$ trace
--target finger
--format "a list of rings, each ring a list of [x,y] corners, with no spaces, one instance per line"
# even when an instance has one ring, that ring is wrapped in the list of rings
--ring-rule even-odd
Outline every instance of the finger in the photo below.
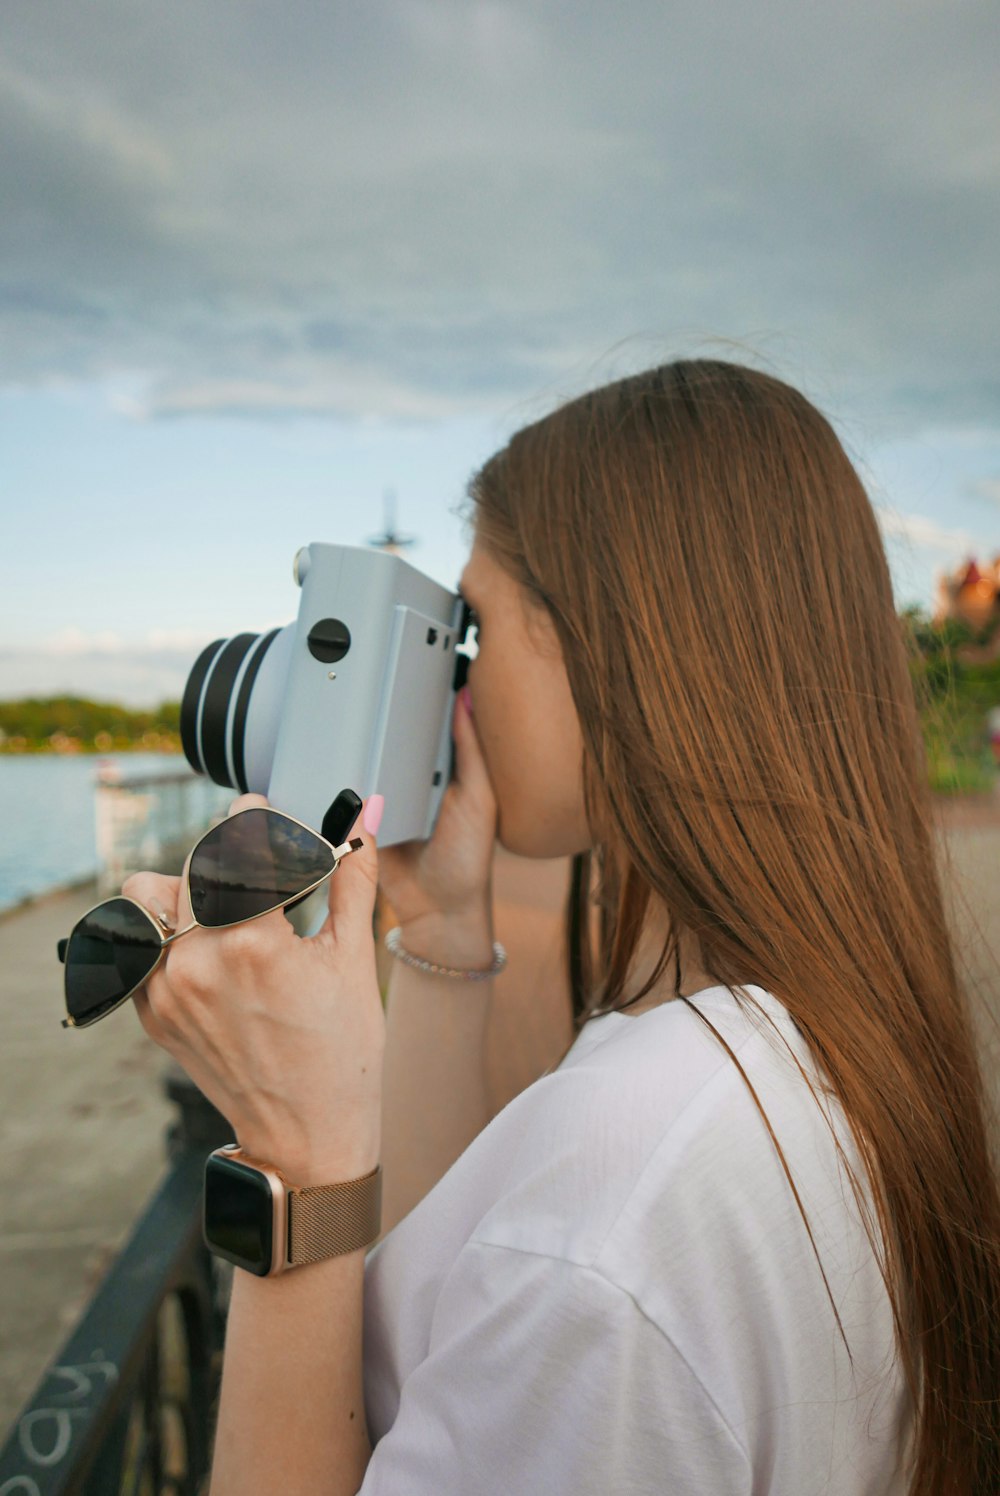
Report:
[[[132,995],[132,1003],[141,1026],[149,1038],[160,1046],[165,1048],[165,1036],[153,1013],[147,993],[144,986]]]
[[[493,792],[480,742],[473,717],[463,699],[463,693],[459,692],[455,701],[452,733],[456,748],[455,765],[455,779],[476,797],[492,798]]]
[[[187,854],[179,881],[179,885],[177,897],[177,913],[178,929],[184,929],[194,922],[190,893],[189,873],[192,854],[194,849]]]
[[[128,877],[122,885],[122,895],[134,900],[156,916],[163,915],[169,922],[172,929],[177,927],[180,888],[181,881],[179,877],[165,875],[150,871],[141,871]]]
[[[267,807],[269,803],[266,797],[260,794],[250,793],[237,797],[230,805],[226,814],[230,817],[246,809],[253,808]]]

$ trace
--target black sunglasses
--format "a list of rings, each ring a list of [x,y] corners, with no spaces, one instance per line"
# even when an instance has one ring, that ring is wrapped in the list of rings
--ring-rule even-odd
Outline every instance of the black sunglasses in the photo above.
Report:
[[[364,844],[360,838],[345,840],[363,804],[354,791],[344,790],[324,818],[322,835],[289,815],[269,807],[250,807],[211,828],[195,845],[188,864],[186,883],[194,922],[178,931],[164,914],[153,915],[135,900],[121,895],[103,901],[82,916],[68,937],[57,944],[59,959],[65,963],[65,1027],[80,1028],[94,1024],[122,1004],[149,979],[173,942],[196,928],[227,928],[290,906],[305,898],[336,870],[341,860]]]

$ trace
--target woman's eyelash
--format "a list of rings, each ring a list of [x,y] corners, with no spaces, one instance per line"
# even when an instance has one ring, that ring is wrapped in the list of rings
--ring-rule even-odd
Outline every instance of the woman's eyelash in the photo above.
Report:
[[[466,611],[465,624],[466,630],[475,628],[477,641],[480,624],[479,615],[469,602],[464,593],[459,588],[459,595],[462,599]]]

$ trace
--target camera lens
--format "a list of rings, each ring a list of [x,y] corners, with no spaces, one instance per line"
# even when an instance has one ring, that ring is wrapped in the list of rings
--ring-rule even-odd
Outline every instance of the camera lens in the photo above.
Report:
[[[263,784],[260,772],[248,773],[248,728],[254,691],[262,665],[275,638],[285,630],[275,629],[263,635],[247,633],[211,643],[196,660],[185,687],[181,703],[180,724],[183,751],[192,768],[220,785],[246,792],[250,789],[266,790],[274,735],[267,732],[269,712],[265,710],[262,739],[272,739],[263,754]]]

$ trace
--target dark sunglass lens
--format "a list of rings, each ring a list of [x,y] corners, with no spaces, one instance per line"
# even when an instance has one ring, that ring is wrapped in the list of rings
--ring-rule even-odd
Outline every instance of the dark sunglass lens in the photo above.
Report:
[[[310,830],[271,809],[255,808],[236,814],[213,829],[201,841],[191,859],[189,879],[193,915],[203,926],[218,927],[238,923],[286,904],[333,871],[334,859],[330,848]]]
[[[65,994],[68,1014],[79,1022],[92,1021],[142,983],[153,969],[160,954],[162,942],[151,920],[135,904],[124,898],[108,900],[79,921],[69,937],[65,966]]]

